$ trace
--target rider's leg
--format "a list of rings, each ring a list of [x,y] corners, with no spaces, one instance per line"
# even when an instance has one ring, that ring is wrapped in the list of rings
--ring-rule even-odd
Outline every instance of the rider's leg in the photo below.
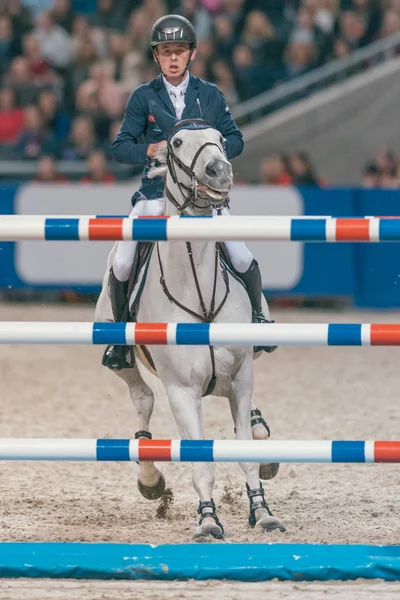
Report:
[[[226,241],[225,246],[233,266],[246,287],[252,307],[253,318],[253,322],[258,323],[265,323],[274,322],[267,320],[263,312],[262,305],[263,290],[262,292],[262,278],[258,263],[244,242],[240,241]],[[273,352],[277,346],[267,346],[263,349],[268,352]],[[227,216],[231,213],[225,208],[221,210],[223,216]],[[256,351],[260,350],[257,346]]]
[[[114,321],[119,322],[126,320],[127,316],[128,302],[127,296],[129,280],[137,246],[137,241],[123,241],[118,242],[109,276],[109,290]],[[134,365],[127,360],[128,346],[111,345],[107,347],[103,356],[102,364],[113,370],[119,370],[125,368],[130,368]],[[163,214],[165,204],[163,198],[149,200],[145,199],[136,202],[129,216],[158,216]]]

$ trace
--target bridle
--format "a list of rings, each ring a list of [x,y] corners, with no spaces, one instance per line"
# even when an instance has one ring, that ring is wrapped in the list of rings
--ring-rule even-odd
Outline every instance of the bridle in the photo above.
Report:
[[[215,244],[215,252],[213,286],[209,311],[207,310],[199,282],[193,256],[192,246],[190,242],[186,242],[186,247],[193,276],[201,311],[197,313],[177,300],[170,292],[166,283],[158,242],[157,243],[157,253],[160,272],[160,283],[168,300],[195,318],[204,323],[210,323],[214,321],[224,306],[230,292],[229,277],[226,267],[222,265],[222,275],[225,287],[225,292],[220,304],[216,307],[216,297],[218,273],[220,262],[220,247],[218,243]],[[176,156],[171,145],[168,140],[167,153],[167,166],[174,182],[178,187],[184,199],[183,204],[179,204],[165,184],[165,194],[180,215],[189,205],[202,210],[216,206],[212,202],[206,206],[196,204],[198,183],[194,168],[201,153],[207,146],[215,146],[223,153],[219,145],[214,142],[207,142],[198,149],[190,165],[186,165]],[[209,345],[212,371],[212,375],[204,395],[212,394],[216,384],[216,370],[214,348]],[[182,125],[196,123],[208,127],[212,127],[208,122],[201,119],[187,119],[176,124],[169,133],[169,140],[173,136],[177,129],[181,129]],[[176,165],[191,178],[191,186],[179,182],[176,173]],[[228,199],[223,203],[218,203],[217,209],[219,214],[223,206],[227,205]],[[187,192],[186,196],[183,190]]]
[[[171,175],[173,182],[177,185],[184,200],[183,204],[179,204],[167,186],[165,186],[165,191],[168,198],[177,210],[178,214],[182,214],[185,209],[192,206],[200,210],[217,207],[215,203],[211,202],[206,205],[201,205],[197,204],[198,194],[198,181],[194,169],[199,158],[203,150],[208,146],[216,146],[223,156],[223,152],[218,144],[214,142],[206,142],[198,149],[190,165],[186,165],[176,155],[170,142],[168,140],[167,149],[167,168]],[[171,130],[169,134],[169,139],[171,139],[175,132],[186,125],[197,124],[208,127],[213,128],[211,124],[202,119],[187,119],[178,122]],[[191,181],[190,187],[178,181],[176,170],[176,166],[190,177]],[[219,209],[227,205],[228,199],[223,203],[218,203]]]

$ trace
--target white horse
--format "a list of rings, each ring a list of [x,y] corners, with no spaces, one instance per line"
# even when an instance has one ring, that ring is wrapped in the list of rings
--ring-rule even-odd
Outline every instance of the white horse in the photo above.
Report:
[[[139,348],[135,348],[136,367],[116,372],[128,385],[131,397],[138,414],[139,430],[137,437],[148,434],[155,396],[167,398],[182,439],[204,439],[202,420],[202,398],[208,393],[210,381],[215,379],[214,395],[228,398],[237,439],[244,440],[266,436],[252,434],[250,415],[255,406],[252,401],[253,387],[253,347],[248,347],[166,346],[148,346],[156,372],[152,371]],[[198,242],[192,243],[174,241],[158,243],[153,249],[145,283],[136,317],[138,322],[190,322],[207,321],[233,323],[252,323],[252,311],[247,293],[240,283],[219,265],[215,242]],[[178,122],[154,103],[152,113],[168,141],[165,166],[155,168],[148,176],[165,175],[166,214],[211,215],[213,209],[224,206],[232,186],[233,179],[231,166],[225,156],[221,134],[204,121],[196,120]],[[225,533],[217,516],[212,495],[215,478],[215,464],[194,462],[192,466],[192,481],[199,498],[199,523],[194,537],[212,536],[221,539]],[[266,530],[285,530],[284,525],[272,515],[264,499],[264,493],[259,476],[259,465],[255,463],[239,463],[246,477],[246,486],[250,504],[249,525]],[[165,479],[157,466],[151,462],[140,463],[138,488],[146,498],[153,499],[161,496],[165,488]],[[115,248],[110,255],[101,293],[96,308],[96,321],[113,320],[107,289],[107,279]],[[265,314],[268,319],[268,306],[264,303]]]

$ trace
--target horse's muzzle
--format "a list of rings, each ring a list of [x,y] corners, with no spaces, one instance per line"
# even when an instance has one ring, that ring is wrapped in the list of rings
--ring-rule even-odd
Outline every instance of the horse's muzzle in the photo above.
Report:
[[[221,183],[221,184],[229,182],[232,180],[232,169],[230,163],[227,161],[222,159],[214,158],[205,166],[205,173],[207,177],[211,180],[215,180]]]

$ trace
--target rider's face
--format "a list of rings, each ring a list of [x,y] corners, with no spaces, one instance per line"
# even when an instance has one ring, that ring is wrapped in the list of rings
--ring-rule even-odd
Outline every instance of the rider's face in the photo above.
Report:
[[[156,48],[157,57],[163,73],[169,82],[177,85],[181,80],[186,66],[190,56],[190,47],[188,43],[171,42],[159,44]],[[192,58],[193,59],[197,51],[193,51]]]

